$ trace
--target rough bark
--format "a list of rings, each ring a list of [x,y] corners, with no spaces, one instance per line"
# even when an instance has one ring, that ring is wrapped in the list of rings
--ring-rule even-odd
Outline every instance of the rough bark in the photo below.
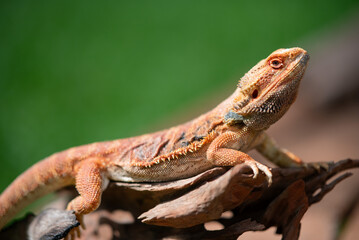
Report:
[[[300,221],[310,205],[319,201],[340,182],[351,175],[346,170],[359,167],[359,160],[346,159],[335,163],[310,164],[305,168],[273,168],[273,185],[268,186],[265,176],[261,175],[254,179],[249,169],[240,165],[230,168],[214,168],[192,178],[163,183],[111,183],[108,189],[104,192],[101,208],[85,217],[87,221],[87,229],[82,232],[82,239],[141,239],[145,236],[150,239],[236,239],[245,231],[262,231],[273,226],[277,227],[277,233],[282,235],[282,239],[298,239],[300,232]],[[39,217],[44,218],[44,214],[36,218],[31,227],[30,235],[42,236],[33,239],[59,239],[44,236],[51,236],[43,229],[49,229],[54,236],[61,236],[62,232],[67,231],[76,224],[64,224],[49,211],[46,222],[40,224]],[[27,225],[29,221],[25,219],[0,233],[0,239],[15,239],[13,234],[17,233]],[[221,224],[222,230],[209,231],[204,227],[204,223],[214,220]],[[340,175],[329,183],[326,182],[336,175]],[[69,219],[73,213],[67,212]],[[54,234],[54,229],[60,233]]]

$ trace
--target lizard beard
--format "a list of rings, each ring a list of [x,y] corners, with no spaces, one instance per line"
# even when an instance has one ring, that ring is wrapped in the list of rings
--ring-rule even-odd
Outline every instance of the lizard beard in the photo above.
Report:
[[[297,86],[293,86],[296,84],[291,84],[282,87],[270,95],[265,99],[254,104],[250,107],[251,103],[244,108],[243,120],[244,124],[252,129],[259,130],[267,129],[271,125],[280,119],[286,112],[289,108],[291,104],[295,101],[297,94],[296,89],[291,88],[297,88]]]

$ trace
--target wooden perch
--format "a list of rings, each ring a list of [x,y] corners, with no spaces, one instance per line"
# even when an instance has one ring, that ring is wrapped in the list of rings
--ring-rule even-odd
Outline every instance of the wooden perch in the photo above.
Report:
[[[253,179],[249,169],[240,165],[230,168],[214,168],[192,178],[163,183],[111,183],[108,189],[104,192],[102,204],[100,209],[86,216],[87,228],[83,233],[83,240],[96,235],[96,239],[101,239],[101,235],[116,239],[143,239],[143,235],[148,239],[172,238],[177,239],[237,239],[239,235],[247,231],[262,231],[273,226],[277,227],[277,233],[282,235],[282,239],[298,239],[300,231],[300,221],[310,205],[319,201],[341,181],[350,176],[350,173],[343,173],[327,184],[328,179],[348,169],[359,167],[359,160],[346,159],[336,163],[314,164],[309,164],[307,168],[291,168],[287,169],[273,168],[273,183],[268,188],[265,176],[261,175]],[[202,223],[215,220],[223,225],[224,229],[215,231],[207,231]],[[0,238],[12,239],[8,233],[15,229],[11,227],[0,234]],[[233,213],[232,217],[222,218],[222,213],[229,210]],[[131,215],[116,209],[125,209],[131,212]],[[36,234],[36,227],[32,226],[32,231]],[[56,224],[60,221],[56,219],[51,223]],[[132,216],[142,221],[133,220]]]

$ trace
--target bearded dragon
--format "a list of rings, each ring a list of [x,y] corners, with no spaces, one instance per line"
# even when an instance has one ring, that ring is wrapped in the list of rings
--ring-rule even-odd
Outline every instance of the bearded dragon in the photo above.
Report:
[[[237,164],[243,164],[251,168],[254,179],[259,174],[265,174],[269,184],[272,180],[271,169],[250,157],[246,152],[252,149],[256,149],[272,162],[282,167],[300,166],[304,163],[293,154],[286,150],[279,147],[264,131],[281,118],[296,99],[298,88],[306,67],[309,57],[306,51],[300,48],[278,49],[256,65],[238,81],[238,86],[233,94],[212,110],[187,123],[158,132],[130,138],[90,144],[72,148],[52,155],[37,163],[14,180],[3,192],[0,197],[0,229],[22,208],[36,199],[50,192],[69,185],[75,185],[79,195],[68,204],[67,210],[73,210],[79,220],[85,215],[97,209],[100,203],[102,193],[110,181],[139,182],[160,182],[186,178],[196,175],[217,166],[233,166]]]

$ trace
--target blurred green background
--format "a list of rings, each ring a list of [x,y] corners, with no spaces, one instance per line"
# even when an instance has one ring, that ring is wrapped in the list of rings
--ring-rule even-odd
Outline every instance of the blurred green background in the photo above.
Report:
[[[250,1],[95,1],[36,1],[15,0],[0,2],[0,172],[0,192],[4,189],[15,177],[35,162],[53,153],[76,145],[131,136],[154,130],[156,123],[180,110],[190,108],[194,102],[213,96],[220,89],[234,90],[236,82],[251,66],[277,48],[299,46],[302,39],[334,24],[349,15],[359,5],[357,0],[329,1]]]

